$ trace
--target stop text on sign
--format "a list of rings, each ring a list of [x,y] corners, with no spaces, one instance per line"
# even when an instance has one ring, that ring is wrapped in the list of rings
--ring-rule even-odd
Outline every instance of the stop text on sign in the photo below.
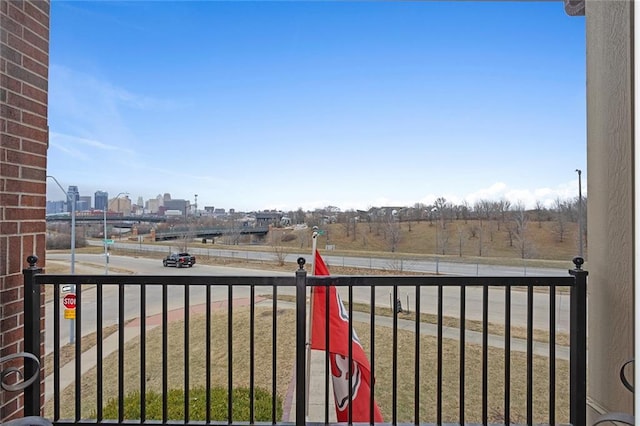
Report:
[[[70,309],[75,309],[76,307],[76,296],[74,293],[70,293],[66,295],[65,295],[63,299],[63,304],[65,308]]]

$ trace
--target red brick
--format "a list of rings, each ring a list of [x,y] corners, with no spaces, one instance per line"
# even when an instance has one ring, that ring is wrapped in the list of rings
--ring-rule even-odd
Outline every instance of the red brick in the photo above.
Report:
[[[3,330],[10,330],[16,328],[18,324],[18,318],[15,316],[11,317],[7,317],[0,319],[0,329]]]
[[[36,102],[20,95],[8,91],[7,98],[7,103],[18,108],[27,110],[36,114],[42,115],[46,115],[47,110],[45,105]]]
[[[46,233],[46,220],[40,221],[28,221],[19,223],[19,233],[24,234]]]
[[[5,209],[5,220],[41,220],[45,218],[45,214],[44,211],[40,211],[43,209],[23,208],[13,208],[9,207]]]
[[[29,70],[42,77],[46,78],[48,74],[48,70],[47,65],[36,61],[28,56],[24,56],[22,59],[22,63],[23,67]]]
[[[31,182],[9,179],[6,180],[5,191],[8,192],[18,192],[36,194],[43,194],[46,189],[46,182]]]
[[[8,37],[7,44],[11,46],[19,51],[24,55],[29,57],[43,64],[49,64],[49,56],[47,52],[38,49],[32,45],[26,42],[21,38],[11,34],[9,34]]]
[[[14,136],[6,134],[1,134],[3,135],[0,135],[2,139],[1,140],[0,146],[4,148],[18,150],[16,149],[20,149],[20,139]]]
[[[21,113],[19,109],[11,107],[11,106],[5,104],[1,104],[0,107],[0,115],[4,118],[10,120],[16,121],[20,121],[21,119]]]
[[[7,162],[15,164],[28,165],[42,168],[46,167],[46,157],[39,156],[34,154],[26,153],[19,151],[11,150],[7,150],[6,156]],[[17,130],[17,127],[9,126]],[[25,128],[25,126],[21,126],[21,128]],[[21,136],[26,137],[26,134]]]
[[[46,129],[48,125],[46,117],[35,115],[25,111],[22,114],[22,121],[24,124],[37,127],[41,129]],[[45,96],[44,102],[46,102],[46,98],[47,96],[45,92],[44,96]],[[32,86],[25,85],[25,88]],[[43,92],[37,91],[41,93]],[[45,152],[46,155],[46,149]]]
[[[22,89],[22,82],[3,73],[0,77],[0,87],[6,88],[7,90],[12,91],[17,93],[21,93]]]
[[[24,7],[24,3],[21,1],[14,1],[16,0],[8,2],[10,3],[7,12],[8,16],[20,24],[20,25],[25,26],[27,21],[27,17],[23,11]]]
[[[17,165],[8,163],[6,162],[0,162],[0,167],[2,168],[2,172],[4,177],[19,178],[19,173],[20,169]]]
[[[25,27],[23,31],[25,41],[33,45],[38,49],[44,52],[48,51],[49,45],[48,39],[37,34],[29,28]]]
[[[26,97],[46,105],[47,104],[48,96],[46,91],[35,87],[28,84],[23,84],[22,89],[22,94]]]
[[[40,9],[30,2],[25,4],[24,9],[25,13],[33,19],[38,25],[31,25],[30,27],[38,32],[42,37],[47,38],[49,34],[48,35],[49,21],[49,17],[48,10],[44,10]]]
[[[35,154],[42,156],[47,156],[47,145],[48,145],[47,141],[37,141],[24,140],[22,143],[22,151]],[[23,117],[24,115],[26,113],[23,113]]]
[[[18,51],[17,50],[3,44],[2,49],[3,47],[2,55],[5,60],[12,62],[17,65],[19,65],[24,62],[23,61],[23,55]]]
[[[0,292],[0,304],[2,304],[3,305],[12,301],[18,300],[19,293],[18,289],[11,289],[13,290],[9,290]]]
[[[39,180],[44,181],[46,178],[46,170],[43,168],[21,167],[21,178],[29,180]],[[46,162],[46,157],[44,157],[44,161]]]
[[[16,274],[21,272],[21,267],[22,247],[22,238],[19,236],[9,236],[8,255],[8,265],[7,274]],[[14,209],[5,209],[5,211],[12,210],[16,210]]]
[[[18,412],[18,400],[17,395],[14,394],[13,399],[6,402],[2,407],[0,414],[0,418],[8,420],[14,419],[20,416],[22,412]],[[6,391],[2,393],[7,393]]]
[[[46,74],[44,77],[37,74],[25,68],[9,62],[7,62],[6,69],[6,74],[19,80],[39,88],[42,90],[47,90],[47,83]],[[10,97],[7,99],[11,99]]]
[[[9,303],[4,304],[4,314],[5,316],[16,315],[24,311],[24,300],[22,299],[20,300],[15,300]],[[15,332],[14,336],[18,334],[16,333]],[[6,333],[4,337],[7,337]],[[11,336],[8,337],[11,339]]]
[[[22,37],[22,31],[23,27],[16,21],[5,14],[0,15],[0,25],[2,29],[14,34],[18,37]]]
[[[11,206],[19,206],[20,199],[18,194],[13,194],[4,193],[0,194],[0,204],[1,204],[6,207]]]
[[[23,194],[20,198],[20,206],[25,207],[46,208],[46,195],[44,194],[31,195],[27,194]]]
[[[9,235],[14,235],[18,233],[18,222],[13,222],[1,221],[0,224],[0,234]]]
[[[7,275],[5,281],[5,289],[17,288],[21,288],[23,285],[23,279],[21,271],[22,268],[20,268],[20,272],[14,275]]]

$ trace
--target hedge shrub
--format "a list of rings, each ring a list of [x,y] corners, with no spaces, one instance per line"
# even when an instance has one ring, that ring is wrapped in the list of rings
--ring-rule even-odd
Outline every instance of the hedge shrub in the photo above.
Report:
[[[228,397],[226,388],[211,388],[211,419],[215,421],[228,421]],[[237,388],[232,390],[233,421],[249,421],[249,388]],[[195,421],[204,421],[206,410],[206,390],[202,387],[189,390],[189,419]],[[271,393],[258,388],[254,392],[254,415],[256,421],[271,421]],[[167,420],[184,420],[184,391],[180,389],[173,389],[168,391],[167,398]],[[145,407],[147,420],[162,420],[162,394],[150,391],[146,393],[146,402]],[[136,391],[126,395],[124,402],[124,419],[131,420],[140,419],[140,393]],[[103,408],[103,419],[118,419],[118,398],[109,400]],[[276,419],[282,419],[282,398],[276,397]],[[92,417],[96,418],[96,413],[92,413]]]

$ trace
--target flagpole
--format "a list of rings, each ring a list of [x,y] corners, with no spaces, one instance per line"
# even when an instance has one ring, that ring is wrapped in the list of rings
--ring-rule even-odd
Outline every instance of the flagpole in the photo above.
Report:
[[[314,286],[311,287],[308,327],[307,357],[306,388],[306,414],[309,415],[309,408],[310,394],[309,390],[310,386],[311,362],[311,336],[313,312],[313,298]],[[318,227],[314,225],[312,235],[312,257],[311,272],[312,276],[315,276],[316,270],[316,262],[315,260],[317,248]]]

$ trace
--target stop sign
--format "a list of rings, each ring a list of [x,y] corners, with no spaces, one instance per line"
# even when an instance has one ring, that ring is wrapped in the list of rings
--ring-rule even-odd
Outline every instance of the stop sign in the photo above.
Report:
[[[70,309],[75,309],[76,307],[76,295],[73,293],[68,293],[63,299],[63,304],[65,308]]]

